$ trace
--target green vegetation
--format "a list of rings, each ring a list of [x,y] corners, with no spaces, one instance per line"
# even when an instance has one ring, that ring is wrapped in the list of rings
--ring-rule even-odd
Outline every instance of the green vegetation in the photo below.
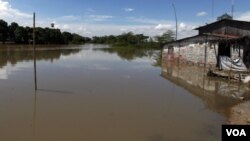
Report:
[[[67,32],[62,32],[58,29],[50,28],[44,28],[38,27],[35,29],[36,33],[36,43],[39,44],[81,44],[92,41],[91,40],[91,39],[87,37],[83,37],[79,35],[74,33],[74,34]],[[16,23],[14,22],[9,25],[8,24],[8,23],[3,20],[0,20],[0,42],[4,43],[9,42],[19,44],[28,44],[32,43],[33,39],[32,35],[33,33],[33,28],[20,26]]]
[[[33,60],[33,52],[29,50],[23,48],[18,51],[14,50],[2,51],[0,51],[0,69],[5,66],[9,63],[12,65],[14,65],[18,63],[19,62],[28,61]],[[36,54],[36,59],[39,60],[51,61],[52,62],[56,60],[60,59],[61,56],[67,56],[67,55],[79,53],[82,50],[80,49],[75,49],[77,48],[71,49],[67,48],[69,49],[63,49],[45,50],[39,50]]]
[[[6,22],[2,20],[0,20],[0,42],[1,40],[4,44],[5,43],[7,38],[8,32],[8,26],[7,22]]]
[[[115,36],[111,35],[109,36],[97,37],[93,37],[92,42],[92,43],[105,44],[109,44],[113,46],[114,47],[128,47],[147,48],[158,48],[162,47],[165,43],[169,42],[174,41],[174,36],[173,32],[169,30],[170,31],[165,32],[163,35],[154,37],[154,38],[140,34],[135,34],[131,32],[125,33],[121,35]]]
[[[106,48],[98,49],[104,51],[104,52],[108,52],[108,53],[112,54],[116,53],[119,57],[125,60],[131,61],[137,58],[148,57],[148,56],[152,56],[155,50],[153,49],[142,48],[128,47],[127,48],[121,47],[115,47],[111,48]]]
[[[58,29],[50,28],[44,28],[38,27],[35,29],[36,37],[36,43],[39,44],[82,44],[86,43],[107,44],[111,45],[114,47],[124,47],[129,48],[127,47],[138,48],[161,48],[165,43],[170,42],[174,40],[174,34],[171,30],[167,31],[160,36],[152,37],[146,36],[142,34],[135,34],[131,32],[120,34],[122,35],[114,36],[114,35],[98,37],[96,36],[92,38],[93,39],[87,37],[83,37],[80,35],[73,33],[74,34],[67,32],[62,32]],[[33,41],[32,33],[33,35],[33,29],[30,27],[26,27],[20,26],[16,23],[14,22],[9,25],[4,20],[0,20],[0,42],[4,43],[9,42],[7,43],[26,44],[31,44]]]
[[[161,46],[167,43],[167,42],[171,42],[175,40],[174,39],[175,33],[174,35],[173,31],[169,30],[167,31],[160,36],[156,36],[155,38],[158,43],[160,43]]]
[[[161,60],[162,62],[161,54],[162,54],[161,50],[153,48],[143,48],[129,47],[123,48],[125,47],[113,47],[111,48],[105,48],[95,49],[97,50],[101,50],[108,53],[112,54],[116,54],[121,58],[128,61],[132,61],[138,58],[144,58],[142,57],[151,58],[155,60],[155,61],[152,65],[156,67],[162,66],[161,65]]]

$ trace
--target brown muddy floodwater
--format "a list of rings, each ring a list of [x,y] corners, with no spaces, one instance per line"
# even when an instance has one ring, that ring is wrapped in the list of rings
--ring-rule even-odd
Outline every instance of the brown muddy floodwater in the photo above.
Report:
[[[215,80],[210,80],[202,75],[202,71],[194,67],[187,66],[179,67],[173,65],[169,65],[163,58],[162,65],[159,61],[160,52],[151,50],[119,49],[109,49],[103,45],[82,45],[84,46],[67,47],[59,49],[55,48],[48,49],[40,48],[37,52],[37,77],[38,91],[34,91],[33,58],[32,50],[16,50],[11,47],[0,50],[0,141],[185,141],[219,141],[221,138],[221,125],[228,122],[231,116],[230,109],[240,103],[244,102],[240,97],[247,97],[248,90],[241,86],[234,87],[226,82]]]

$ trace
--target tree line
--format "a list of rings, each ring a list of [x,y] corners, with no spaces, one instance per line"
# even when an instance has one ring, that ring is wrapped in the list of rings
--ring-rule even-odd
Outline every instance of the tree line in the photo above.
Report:
[[[83,37],[80,35],[73,33],[67,32],[63,32],[62,33],[60,29],[48,28],[44,28],[38,27],[35,29],[36,39],[36,43],[39,44],[77,44],[90,43],[105,44],[109,44],[115,46],[119,46],[126,47],[130,46],[135,47],[162,47],[165,43],[169,42],[174,41],[174,35],[173,31],[169,30],[164,33],[161,35],[153,37],[146,36],[142,34],[135,34],[132,32],[124,33],[120,35],[101,36],[101,37],[96,36],[92,38],[87,37]],[[29,44],[33,42],[33,28],[29,27],[25,27],[21,26],[14,22],[13,22],[9,25],[5,21],[0,19],[0,43],[2,40],[2,43],[9,42],[19,44]]]
[[[116,46],[127,46],[146,47],[162,47],[165,43],[169,42],[174,41],[174,35],[173,31],[169,30],[167,31],[161,35],[153,37],[146,36],[142,34],[135,34],[132,32],[124,33],[120,35],[114,36],[114,35],[98,37],[96,36],[92,38],[92,43],[105,44],[110,44]]]
[[[67,32],[63,32],[59,29],[50,28],[46,28],[36,27],[35,31],[36,37],[36,43],[39,44],[80,44],[88,42],[92,41],[91,40],[91,38],[85,37],[81,37],[83,36],[73,33]],[[33,42],[33,28],[27,26],[25,27],[18,25],[18,23],[14,22],[13,21],[10,25],[5,21],[0,19],[0,40],[3,44],[7,42],[15,43],[20,44],[29,44]]]

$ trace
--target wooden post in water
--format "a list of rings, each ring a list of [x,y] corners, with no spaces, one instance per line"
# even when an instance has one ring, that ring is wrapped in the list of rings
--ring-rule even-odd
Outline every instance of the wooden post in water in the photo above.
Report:
[[[207,43],[206,41],[205,50],[204,63],[204,69],[206,69],[207,65]]]
[[[205,50],[204,54],[205,52],[204,57],[204,68],[202,78],[203,76],[203,94],[205,94],[205,81],[206,73],[206,69],[207,55],[207,39],[206,37],[205,46]]]
[[[233,20],[234,18],[234,0],[232,0],[232,5],[231,14]]]
[[[34,77],[35,91],[37,90],[37,81],[36,66],[36,44],[35,37],[36,39],[35,32],[35,26],[36,28],[35,19],[36,21],[35,13],[33,13],[33,53],[34,57],[33,55],[34,61]]]
[[[207,65],[207,50],[208,42],[208,38],[206,34],[205,44],[205,48],[204,57],[204,72],[205,72]]]
[[[37,91],[35,91],[34,99],[33,108],[34,108],[33,111],[32,126],[32,130],[33,134],[32,132],[33,136],[32,134],[33,138],[33,141],[36,141],[36,116],[37,110],[36,112],[37,100]]]
[[[229,77],[228,75],[229,79],[230,81],[231,79],[232,67],[233,63],[232,65],[233,58],[231,61],[231,63],[229,73]],[[230,44],[230,57],[232,54],[232,46]]]

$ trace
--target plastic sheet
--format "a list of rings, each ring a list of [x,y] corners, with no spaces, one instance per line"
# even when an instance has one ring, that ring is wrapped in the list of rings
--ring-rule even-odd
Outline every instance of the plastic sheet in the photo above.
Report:
[[[243,62],[242,59],[232,59],[226,56],[221,56],[220,59],[220,69],[226,70],[239,71],[248,71],[246,66]]]

